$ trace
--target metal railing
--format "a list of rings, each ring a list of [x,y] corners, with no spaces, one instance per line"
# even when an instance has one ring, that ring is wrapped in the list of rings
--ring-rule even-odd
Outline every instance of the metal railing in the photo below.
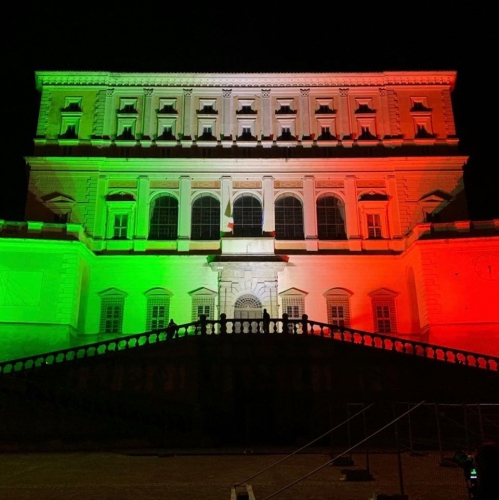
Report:
[[[5,374],[30,370],[48,365],[71,362],[75,360],[115,353],[120,351],[172,340],[178,338],[233,335],[266,335],[291,336],[296,335],[323,338],[402,354],[415,356],[492,371],[499,371],[499,358],[483,354],[411,340],[383,334],[363,331],[310,320],[306,314],[300,319],[291,319],[285,314],[280,318],[273,318],[267,321],[259,319],[228,319],[224,313],[219,320],[211,320],[202,315],[199,321],[178,325],[173,331],[166,328],[97,342],[47,353],[34,355],[8,361],[0,362],[0,374]]]

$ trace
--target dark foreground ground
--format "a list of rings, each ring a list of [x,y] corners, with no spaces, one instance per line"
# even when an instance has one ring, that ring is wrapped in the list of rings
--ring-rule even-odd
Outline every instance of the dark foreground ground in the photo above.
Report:
[[[179,500],[231,500],[231,486],[241,483],[251,484],[256,500],[274,499],[279,500],[369,500],[379,494],[392,495],[402,493],[397,453],[366,453],[350,455],[355,465],[351,467],[325,465],[332,459],[325,453],[296,454],[286,459],[287,455],[274,450],[271,454],[256,453],[244,454],[243,450],[191,453],[157,450],[110,451],[106,452],[0,453],[0,500],[152,500],[156,499]],[[407,453],[401,454],[403,491],[412,500],[469,500],[462,469],[455,467],[442,466],[442,456],[452,457],[452,453],[431,452],[417,456]],[[369,470],[373,480],[356,482],[342,479],[344,468]]]

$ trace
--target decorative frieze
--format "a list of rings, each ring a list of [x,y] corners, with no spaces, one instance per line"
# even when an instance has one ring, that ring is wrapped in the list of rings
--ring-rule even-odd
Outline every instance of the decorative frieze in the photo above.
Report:
[[[236,189],[259,189],[263,186],[261,181],[234,181],[233,184],[233,188]]]
[[[385,181],[382,179],[375,179],[371,180],[357,180],[356,184],[358,188],[385,188],[386,186]]]
[[[179,185],[179,184],[178,180],[152,180],[150,186],[151,184],[151,189],[177,189]]]
[[[452,87],[456,79],[456,71],[402,71],[371,73],[271,73],[266,74],[256,73],[219,73],[215,75],[211,73],[143,73],[77,72],[43,71],[36,71],[36,84],[39,89],[46,85],[56,86],[79,85],[99,85],[113,87],[124,87],[128,86],[143,87],[206,87],[206,86],[227,88],[234,87],[257,87],[261,88],[290,86],[302,88],[335,86],[344,88],[358,86],[419,85],[443,85]]]
[[[343,188],[345,183],[341,180],[317,180],[315,184],[317,189],[318,188]]]
[[[110,180],[108,184],[108,185],[110,189],[121,188],[128,188],[128,189],[137,187],[137,181],[135,180]]]
[[[275,181],[274,185],[276,189],[289,188],[302,188],[304,183],[300,180],[287,180],[285,181]]]
[[[203,181],[192,181],[191,185],[193,189],[219,189],[221,185],[220,181],[216,180],[210,181],[211,180],[207,180]]]

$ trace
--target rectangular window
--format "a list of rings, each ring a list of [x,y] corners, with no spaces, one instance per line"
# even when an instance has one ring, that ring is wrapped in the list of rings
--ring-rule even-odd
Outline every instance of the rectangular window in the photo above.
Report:
[[[345,326],[345,314],[344,307],[340,305],[333,305],[332,307],[331,305],[331,310],[332,324],[336,326],[343,327]]]
[[[147,308],[146,331],[156,330],[166,328],[168,323],[170,310],[170,296],[165,294],[154,294],[147,297]]]
[[[390,333],[397,332],[397,324],[394,294],[382,293],[377,293],[373,294],[370,294],[372,298],[372,305],[374,328],[375,332],[380,333]]]
[[[215,308],[215,301],[213,296],[200,295],[193,297],[192,312],[192,321],[198,321],[202,314],[206,315],[206,318],[210,320],[214,319],[213,315]]]
[[[286,314],[287,312],[289,318],[292,319],[299,319],[301,318],[299,306],[295,305],[288,305],[286,308]]]
[[[350,300],[348,295],[344,293],[334,293],[327,295],[328,319],[328,323],[335,326],[350,328]]]
[[[376,312],[376,318],[375,318],[377,325],[377,332],[382,333],[387,333],[391,332],[391,323],[390,306],[376,306],[375,310]]]
[[[127,114],[133,113],[137,113],[137,98],[123,98],[121,99],[120,100],[120,107],[118,111],[118,113]]]
[[[117,214],[114,216],[113,239],[127,239],[128,214]]]
[[[131,126],[124,126],[121,138],[125,140],[129,140],[133,139],[133,135],[132,128]]]
[[[123,299],[119,298],[117,299],[107,299],[103,300],[101,313],[100,328],[100,333],[122,333],[123,311],[123,307],[124,303]]]
[[[288,315],[289,319],[301,319],[304,312],[304,297],[300,295],[282,295],[282,303],[283,311]]]
[[[367,220],[368,238],[373,239],[382,239],[382,234],[381,219],[379,214],[367,214]]]
[[[153,305],[151,313],[151,330],[160,329],[165,327],[167,323],[167,318],[165,314],[166,312],[166,307],[163,305]]]
[[[207,318],[210,318],[210,306],[206,305],[198,305],[197,310],[198,319],[201,315],[206,315]]]
[[[67,223],[69,220],[69,213],[67,212],[65,213],[55,213],[54,216],[54,223]]]

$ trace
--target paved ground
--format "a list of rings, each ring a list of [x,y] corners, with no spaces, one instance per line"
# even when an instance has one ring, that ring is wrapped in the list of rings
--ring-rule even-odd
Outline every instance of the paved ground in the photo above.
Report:
[[[351,500],[376,498],[375,494],[393,495],[401,493],[397,455],[385,453],[370,454],[368,468],[374,480],[356,482],[343,479],[342,469],[367,469],[366,454],[352,455],[354,467],[325,465],[331,460],[325,453],[296,454],[288,458],[286,454],[246,454],[231,452],[208,454],[181,454],[173,451],[166,454],[160,451],[131,451],[100,452],[0,453],[0,499],[5,500],[150,500],[156,499],[179,500],[231,500],[231,487],[242,482],[251,485],[256,500],[275,498],[281,500]],[[461,468],[441,467],[441,454],[414,456],[404,453],[402,457],[402,472],[404,493],[412,500],[469,500]]]

